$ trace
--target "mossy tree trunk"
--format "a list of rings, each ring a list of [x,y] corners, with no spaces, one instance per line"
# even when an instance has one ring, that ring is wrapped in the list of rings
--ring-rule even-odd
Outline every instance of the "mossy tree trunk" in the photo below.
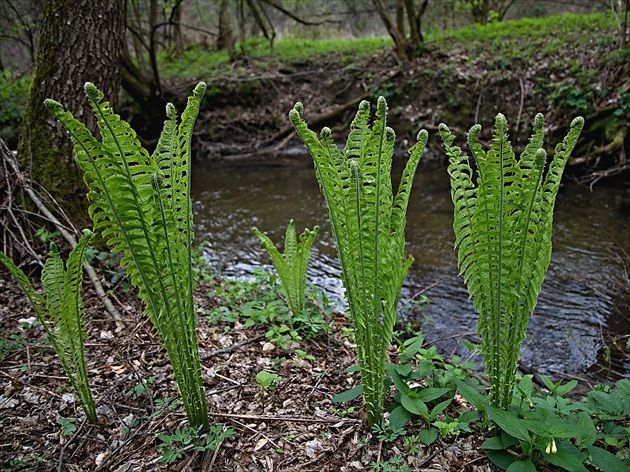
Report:
[[[69,218],[78,225],[85,226],[87,221],[87,211],[86,190],[81,173],[75,163],[72,144],[67,134],[47,110],[43,103],[46,98],[52,98],[60,102],[94,132],[96,127],[95,119],[87,112],[88,105],[83,92],[83,84],[88,81],[95,83],[115,107],[121,80],[121,57],[124,41],[126,10],[126,0],[104,0],[97,2],[86,0],[44,0],[44,23],[40,37],[33,78],[29,93],[18,144],[18,159],[25,173],[34,181],[45,188],[60,205]]]

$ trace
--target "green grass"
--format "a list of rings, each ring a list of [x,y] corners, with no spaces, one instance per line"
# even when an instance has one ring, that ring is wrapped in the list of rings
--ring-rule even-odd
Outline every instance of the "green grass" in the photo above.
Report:
[[[258,59],[273,63],[301,64],[334,53],[341,56],[342,62],[351,61],[392,45],[391,38],[375,37],[352,39],[311,40],[287,38],[275,41],[273,49],[269,46],[269,42],[263,39],[254,39],[246,41],[245,49],[250,58],[254,60]],[[160,53],[159,58],[159,64],[161,75],[165,78],[208,78],[216,76],[226,70],[223,66],[229,64],[229,56],[225,51],[211,52],[200,46],[196,46],[187,50],[177,60],[169,59],[166,53]],[[258,66],[264,69],[265,65],[261,62]]]
[[[615,30],[616,24],[613,16],[609,13],[597,13],[586,15],[567,14],[560,16],[550,16],[542,18],[528,18],[489,23],[485,25],[476,24],[456,30],[449,30],[444,33],[430,34],[426,40],[441,43],[455,40],[455,41],[467,43],[472,42],[483,42],[501,40],[509,38],[530,40],[543,38],[549,40],[566,37],[566,35],[577,34],[585,36],[587,42],[591,33]]]
[[[568,47],[573,48],[576,43],[601,46],[612,42],[617,27],[613,16],[608,12],[586,15],[567,15],[496,22],[485,25],[474,25],[456,30],[427,32],[426,43],[448,51],[454,46],[465,46],[467,54],[474,58],[490,47],[497,59],[496,64],[498,69],[509,67],[511,62],[528,62],[543,54],[560,53]],[[315,40],[286,38],[275,41],[273,50],[267,40],[261,38],[246,40],[245,50],[254,63],[262,72],[280,64],[302,66],[307,63],[333,53],[337,55],[342,63],[349,62],[394,45],[389,37],[370,37],[351,39],[319,39]],[[159,54],[159,64],[162,77],[199,80],[215,77],[227,71],[231,74],[239,75],[239,69],[224,67],[231,62],[225,51],[212,52],[201,46],[193,46],[176,59],[170,58],[166,52]]]
[[[507,69],[515,65],[528,66],[546,56],[570,54],[575,57],[575,49],[589,49],[613,44],[617,26],[612,15],[608,13],[585,15],[573,15],[551,16],[543,18],[530,18],[491,23],[484,25],[473,25],[457,30],[453,30],[442,33],[428,35],[427,41],[447,52],[454,47],[465,47],[467,56],[472,60],[485,57],[497,69]]]

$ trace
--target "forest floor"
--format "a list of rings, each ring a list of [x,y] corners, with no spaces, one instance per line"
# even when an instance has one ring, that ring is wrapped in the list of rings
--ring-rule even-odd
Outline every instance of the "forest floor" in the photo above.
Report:
[[[239,322],[214,324],[202,316],[198,330],[204,383],[211,424],[234,432],[211,449],[194,450],[195,443],[183,440],[167,447],[158,435],[173,436],[187,430],[186,419],[167,359],[134,293],[119,291],[112,297],[124,318],[121,323],[110,319],[97,296],[88,289],[85,297],[88,316],[86,350],[89,377],[97,407],[98,425],[88,424],[58,361],[20,288],[0,271],[0,317],[2,321],[0,384],[0,461],[1,471],[90,470],[132,471],[340,471],[389,470],[448,471],[496,471],[478,447],[485,438],[482,432],[437,439],[430,447],[418,445],[411,455],[402,435],[391,442],[380,442],[367,427],[361,400],[334,405],[330,398],[358,384],[358,373],[343,373],[357,362],[353,348],[341,329],[350,325],[343,315],[331,314],[333,330],[301,343],[299,348],[309,355],[302,359],[265,339],[266,326],[260,324],[247,328]],[[202,313],[218,303],[208,292],[210,287],[203,282],[198,288],[196,300]],[[280,375],[274,389],[262,389],[255,377],[263,369]],[[409,423],[406,428],[409,436],[419,433],[423,426]],[[177,457],[170,464],[159,461],[169,450]],[[451,407],[460,411],[467,408],[462,400]]]

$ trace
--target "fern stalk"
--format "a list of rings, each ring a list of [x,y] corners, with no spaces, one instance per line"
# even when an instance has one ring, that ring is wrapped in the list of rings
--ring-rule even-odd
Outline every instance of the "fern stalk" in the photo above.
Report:
[[[46,100],[47,107],[68,130],[74,142],[77,161],[85,174],[90,204],[89,212],[94,224],[94,229],[100,231],[112,251],[123,253],[122,262],[146,307],[146,311],[166,348],[190,423],[194,427],[209,428],[207,409],[202,382],[193,297],[192,262],[192,212],[189,192],[190,184],[190,148],[192,131],[206,84],[201,83],[195,88],[178,125],[176,110],[171,104],[167,105],[167,118],[155,151],[151,156],[140,144],[132,128],[110,109],[102,94],[94,85],[87,83],[85,89],[88,100],[97,118],[101,141],[96,140],[87,128],[53,100]]]
[[[396,194],[392,191],[391,174],[395,132],[386,125],[386,100],[381,96],[378,100],[375,123],[369,128],[370,106],[366,100],[362,102],[355,117],[343,153],[332,142],[330,129],[324,128],[318,138],[302,119],[303,106],[298,102],[290,113],[290,118],[297,132],[313,157],[317,176],[327,206],[342,272],[342,279],[354,329],[368,420],[371,425],[381,422],[385,401],[385,366],[392,337],[398,299],[404,278],[413,259],[404,254],[406,213],[412,182],[428,136],[423,129],[418,135],[418,143],[413,146]]]
[[[42,271],[42,283],[45,293],[45,297],[36,291],[24,273],[7,256],[0,252],[0,261],[16,279],[27,296],[48,336],[51,343],[86,415],[89,422],[93,424],[97,422],[95,403],[89,385],[87,370],[84,354],[84,344],[85,330],[83,324],[85,312],[81,295],[83,275],[83,264],[87,247],[92,237],[92,233],[85,229],[84,234],[70,254],[65,268],[55,244],[51,242],[51,249]]]
[[[458,254],[458,264],[479,315],[478,330],[482,339],[485,366],[490,385],[490,400],[493,406],[506,408],[511,404],[521,345],[525,338],[529,314],[533,313],[551,257],[553,211],[563,171],[583,127],[583,118],[574,119],[568,134],[557,147],[547,173],[544,173],[546,153],[542,148],[544,137],[543,130],[544,120],[540,114],[535,117],[533,135],[520,157],[516,159],[507,134],[508,124],[504,116],[500,114],[496,118],[492,143],[488,152],[484,151],[478,139],[481,128],[478,124],[471,128],[468,138],[470,148],[477,167],[477,185],[472,180],[473,172],[467,156],[463,155],[460,148],[453,145],[455,137],[443,123],[438,127],[450,162],[448,169],[451,180],[451,195],[454,205],[454,229]]]

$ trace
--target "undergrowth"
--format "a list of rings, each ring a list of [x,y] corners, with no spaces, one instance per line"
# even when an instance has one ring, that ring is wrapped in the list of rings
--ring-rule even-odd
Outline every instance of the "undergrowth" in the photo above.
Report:
[[[328,333],[332,330],[331,314],[335,305],[318,287],[308,286],[303,306],[299,314],[293,315],[283,299],[283,293],[278,276],[259,268],[247,279],[215,279],[207,296],[215,300],[218,305],[214,308],[206,310],[205,317],[210,323],[221,325],[226,330],[230,330],[237,322],[242,323],[247,327],[262,325],[266,327],[266,338],[286,351],[297,348],[301,342],[311,339],[321,334]]]

